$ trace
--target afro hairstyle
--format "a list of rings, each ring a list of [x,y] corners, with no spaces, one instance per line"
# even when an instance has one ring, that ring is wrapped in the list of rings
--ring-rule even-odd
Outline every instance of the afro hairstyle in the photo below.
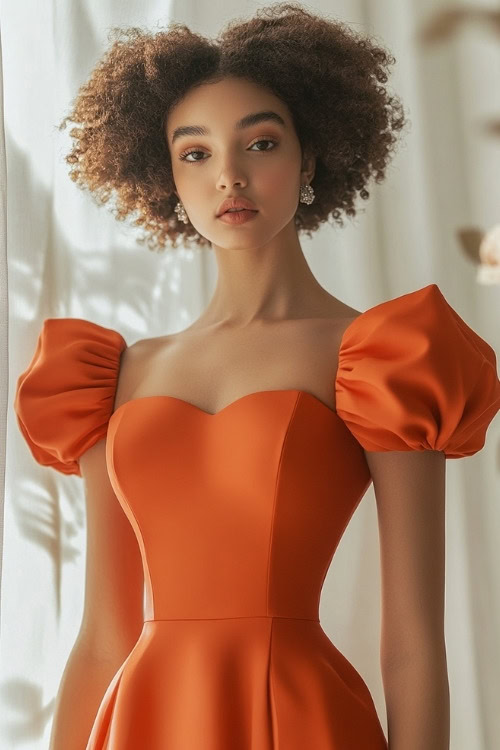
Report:
[[[142,226],[146,234],[137,241],[153,250],[164,250],[168,243],[174,249],[178,242],[203,247],[212,244],[191,225],[180,222],[174,210],[178,201],[164,125],[169,112],[193,87],[234,77],[260,84],[287,104],[303,152],[308,148],[316,157],[315,175],[311,183],[316,195],[312,205],[299,203],[295,216],[296,229],[309,235],[330,218],[343,227],[342,213],[352,217],[357,193],[365,200],[370,196],[365,186],[371,177],[381,183],[397,137],[406,122],[401,102],[384,88],[388,79],[387,68],[396,61],[385,49],[341,22],[312,14],[294,1],[260,8],[250,20],[231,20],[213,41],[191,31],[186,25],[173,22],[160,31],[113,27],[107,39],[113,42],[78,91],[69,114],[61,121],[60,130],[70,121],[78,125],[69,132],[74,141],[65,161],[72,166],[70,177],[79,187],[88,189],[100,205],[106,203],[114,193],[116,200],[115,218],[122,220],[135,213],[134,226]]]

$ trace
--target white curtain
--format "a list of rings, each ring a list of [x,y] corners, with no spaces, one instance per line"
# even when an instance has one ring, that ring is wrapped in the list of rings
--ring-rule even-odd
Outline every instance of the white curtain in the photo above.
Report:
[[[111,26],[153,26],[175,20],[211,37],[233,16],[249,17],[265,3],[182,2],[170,4],[160,0],[45,0],[4,0],[1,4],[0,251],[1,285],[0,561],[1,565],[0,748],[40,750],[48,747],[55,699],[61,675],[78,630],[83,607],[86,522],[82,479],[36,465],[17,427],[13,406],[16,379],[31,359],[42,322],[47,317],[82,317],[120,331],[127,342],[184,329],[206,307],[216,280],[216,264],[211,250],[184,250],[156,255],[136,243],[138,230],[117,221],[71,182],[63,156],[70,148],[69,127],[60,133],[56,128],[79,88],[107,46]],[[416,43],[416,32],[432,12],[451,3],[433,0],[412,3],[399,0],[320,0],[305,7],[337,18],[379,38],[397,57],[390,85],[402,99],[412,125],[382,185],[373,187],[356,220],[341,230],[327,227],[301,243],[314,274],[331,293],[360,310],[433,282],[467,323],[500,352],[500,288],[478,284],[474,265],[460,252],[455,233],[458,226],[490,227],[499,222],[499,143],[481,135],[477,123],[500,113],[500,40],[478,26],[462,31],[450,42],[424,50]],[[500,747],[499,677],[500,587],[499,503],[500,422],[497,417],[489,427],[485,449],[467,459],[447,461],[446,634],[451,700],[451,747],[455,750],[491,750]],[[358,507],[337,550],[324,585],[320,613],[323,629],[362,675],[372,692],[385,732],[387,728],[379,658],[380,618],[379,546],[373,486]],[[471,4],[498,9],[499,2]]]

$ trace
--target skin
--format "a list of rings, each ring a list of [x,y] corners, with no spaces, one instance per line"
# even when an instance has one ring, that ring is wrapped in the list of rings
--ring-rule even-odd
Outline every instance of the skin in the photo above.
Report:
[[[244,343],[245,351],[263,352],[267,333],[282,341],[287,321],[297,332],[298,347],[292,347],[296,369],[301,366],[299,318],[313,331],[312,319],[343,317],[359,314],[329,294],[315,279],[305,259],[294,223],[301,184],[311,183],[316,165],[314,155],[303,154],[286,104],[263,87],[237,78],[196,87],[169,113],[166,126],[176,192],[196,230],[211,241],[218,267],[217,287],[206,309],[189,329],[208,352],[210,372],[218,373],[221,347],[210,345],[223,340],[228,359],[224,364],[228,372],[232,372],[232,355]],[[444,629],[445,535],[445,454],[440,451],[364,451],[374,484],[379,526],[382,594],[381,663],[387,712],[389,750],[449,750],[449,694]],[[227,196],[247,196],[260,211],[255,220],[239,226],[226,225],[215,217],[218,206]],[[205,411],[215,411],[246,392],[272,386],[239,380],[223,401],[219,393],[224,377],[213,377],[215,385],[205,384]],[[175,392],[184,395],[184,384],[165,377],[172,369],[164,365],[147,368],[149,374],[158,371],[158,382],[149,380],[143,393]],[[268,121],[238,132],[233,125],[244,115],[265,109],[273,110],[283,117],[285,128]],[[172,131],[183,125],[204,125],[210,129],[211,135],[182,137],[171,145]],[[328,352],[332,329],[313,341],[314,350]],[[277,382],[283,383],[283,350],[278,348]],[[263,138],[275,138],[279,145],[261,144],[265,154],[252,144]],[[178,157],[187,150],[200,151],[183,163]],[[312,382],[312,374],[303,372],[300,376],[304,382]],[[193,355],[189,351],[185,357],[192,370]],[[145,360],[139,349],[137,368]],[[186,392],[186,400],[193,401],[191,392]],[[233,375],[225,389],[232,387]]]
[[[231,78],[192,89],[170,113],[166,121],[166,136],[170,150],[176,193],[184,206],[190,221],[199,233],[211,241],[218,267],[218,280],[212,299],[196,325],[206,327],[244,328],[256,321],[321,316],[325,309],[338,301],[321,286],[312,273],[303,254],[294,221],[301,184],[310,184],[314,174],[316,160],[312,154],[303,154],[290,113],[285,103],[265,88],[244,80]],[[222,223],[215,215],[220,204],[228,196],[248,197],[260,211],[252,222],[234,226]],[[263,122],[242,130],[235,130],[234,123],[246,114],[268,109],[277,112],[285,122],[285,128],[274,122]],[[171,145],[172,132],[181,125],[205,125],[211,130],[211,136],[182,136]],[[178,158],[186,149],[198,151],[184,162]],[[278,145],[266,142],[256,146],[257,140],[272,137]]]
[[[207,125],[212,135],[180,138],[170,149],[176,190],[195,229],[211,241],[218,265],[218,282],[209,306],[191,328],[196,335],[165,337],[175,343],[176,367],[152,363],[151,348],[173,352],[165,339],[134,343],[123,352],[114,410],[131,398],[171,392],[190,402],[196,401],[189,383],[198,382],[195,366],[212,376],[203,380],[204,402],[197,405],[212,414],[246,392],[281,387],[290,368],[293,388],[299,383],[326,403],[331,394],[322,393],[336,367],[333,326],[358,313],[334,298],[314,278],[303,255],[294,223],[300,185],[312,182],[316,160],[303,154],[286,105],[265,89],[244,81],[229,79],[192,90],[170,114],[166,124],[166,137],[180,125]],[[449,699],[443,626],[444,610],[444,505],[445,461],[441,451],[365,452],[376,494],[380,534],[382,593],[381,667],[386,699],[390,750],[449,750]],[[142,632],[144,571],[136,539],[110,484],[106,462],[106,440],[100,440],[79,458],[85,483],[89,547],[87,558],[85,607],[81,630],[67,665],[58,698],[51,739],[51,750],[83,748],[106,687]],[[226,225],[214,216],[219,205],[229,194],[249,197],[260,211],[256,219],[241,226]],[[286,128],[268,122],[237,132],[233,124],[244,115],[269,108],[284,117]],[[204,151],[206,162],[198,164],[179,161],[179,154],[189,148]],[[280,143],[274,151],[269,143],[265,154],[249,145],[271,136]],[[188,363],[189,377],[184,377],[183,361]],[[266,368],[258,367],[265,352]]]

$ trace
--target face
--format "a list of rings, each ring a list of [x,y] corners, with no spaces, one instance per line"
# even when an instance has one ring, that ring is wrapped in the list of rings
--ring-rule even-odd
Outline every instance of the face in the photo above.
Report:
[[[218,247],[247,248],[263,245],[294,224],[294,216],[298,205],[300,185],[312,180],[315,161],[302,158],[301,149],[287,105],[262,86],[240,79],[232,78],[194,88],[169,114],[164,127],[171,157],[176,192],[197,232]],[[226,224],[216,216],[221,202],[228,197],[243,197],[249,199],[258,211],[252,220],[239,224]],[[237,127],[237,122],[251,113],[274,112],[275,117]],[[205,135],[186,133],[174,138],[176,129],[185,127],[205,128]]]

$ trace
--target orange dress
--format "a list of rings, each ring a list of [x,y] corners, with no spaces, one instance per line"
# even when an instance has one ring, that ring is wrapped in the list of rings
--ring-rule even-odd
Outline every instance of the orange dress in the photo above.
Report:
[[[132,399],[113,411],[121,354],[127,344],[119,332],[79,318],[49,318],[44,321],[33,358],[18,380],[15,404],[19,427],[36,461],[61,472],[81,476],[78,457],[99,440],[106,439],[107,468],[114,491],[137,536],[143,560],[146,591],[144,626],[138,641],[112,679],[101,702],[86,750],[382,750],[388,746],[369,690],[363,678],[326,635],[318,616],[322,586],[339,541],[371,480],[363,448],[369,451],[441,450],[448,459],[469,456],[483,448],[487,427],[500,408],[500,387],[494,350],[460,318],[434,283],[372,307],[356,318],[343,333],[335,382],[336,413],[310,393],[295,389],[248,393],[213,415],[174,396],[158,395]]]

